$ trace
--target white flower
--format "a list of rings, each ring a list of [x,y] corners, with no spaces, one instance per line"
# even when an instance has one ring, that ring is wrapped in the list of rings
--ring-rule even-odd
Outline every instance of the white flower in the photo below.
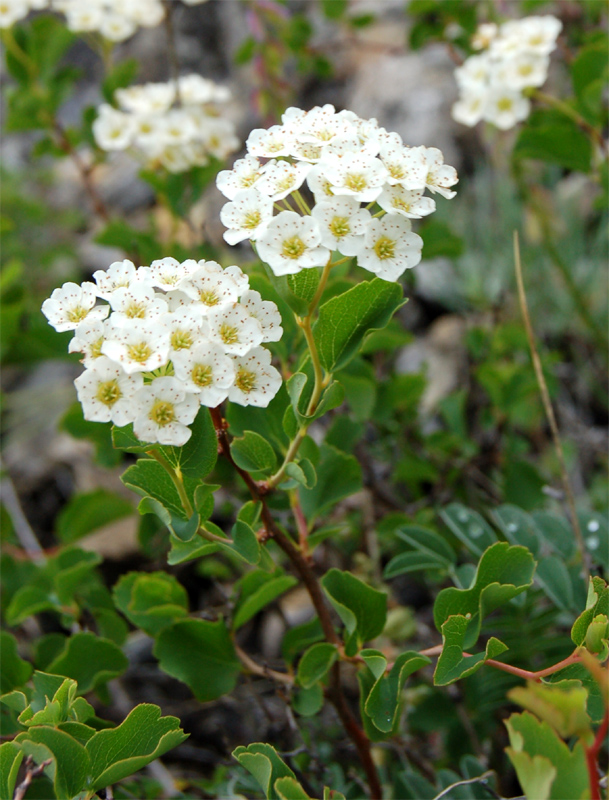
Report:
[[[149,268],[149,281],[156,287],[169,291],[176,288],[177,284],[183,279],[194,273],[199,267],[198,263],[193,259],[188,259],[180,264],[175,258],[167,257],[152,262]]]
[[[428,172],[428,166],[426,156],[426,147],[406,147],[402,144],[401,139],[397,134],[392,134],[384,138],[380,148],[380,157],[388,173],[387,182],[391,185],[398,184],[409,190],[425,189]]]
[[[185,391],[180,382],[175,377],[158,377],[150,384],[143,387],[136,393],[137,415],[134,421],[134,433],[140,440],[148,442],[158,442],[165,445],[181,446],[187,442],[193,432],[186,426],[194,421],[200,404],[196,396]]]
[[[167,303],[163,296],[156,294],[151,284],[141,283],[134,283],[128,287],[116,288],[108,298],[113,310],[112,323],[117,326],[127,319],[136,319],[150,321],[155,319],[168,311]]]
[[[235,133],[234,124],[230,121],[226,119],[211,117],[207,117],[204,126],[200,125],[196,135],[200,137],[202,146],[215,158],[219,160],[224,160],[233,152],[239,148],[240,142]],[[191,146],[195,147],[198,144],[194,141]]]
[[[459,87],[463,89],[485,88],[488,84],[493,67],[493,63],[488,53],[471,56],[465,60],[463,64],[455,69],[455,78]]]
[[[257,347],[244,356],[240,357],[233,357],[235,369],[235,378],[233,386],[229,389],[228,400],[245,406],[249,405],[261,407],[266,407],[278,392],[282,382],[281,375],[271,364],[271,353],[263,347]]]
[[[491,54],[500,55],[526,50],[541,55],[547,55],[555,49],[557,37],[562,29],[562,23],[557,18],[550,15],[544,16],[532,16],[517,20],[511,20],[501,25],[498,37],[495,38],[491,45]]]
[[[218,188],[229,200],[233,200],[238,192],[251,188],[256,185],[263,172],[263,168],[259,161],[256,157],[246,154],[245,158],[237,160],[233,166],[233,170],[224,170],[218,173],[216,184]]]
[[[121,365],[128,374],[136,372],[150,372],[168,363],[169,345],[169,335],[165,328],[155,323],[136,319],[127,319],[118,327],[111,326],[107,333],[107,337],[101,347],[102,353]]]
[[[456,170],[451,166],[444,164],[444,158],[442,153],[438,148],[426,148],[425,152],[428,168],[428,172],[426,184],[427,188],[433,193],[437,192],[449,199],[455,196],[457,193],[449,188],[458,182]]]
[[[317,165],[312,168],[307,177],[307,184],[314,196],[316,203],[326,200],[334,196],[331,183],[326,176],[324,168]]]
[[[224,234],[224,238],[229,244],[234,245],[246,239],[256,240],[266,229],[273,215],[273,199],[260,193],[256,187],[238,192],[232,201],[224,205],[220,214],[221,221],[229,229]]]
[[[262,324],[243,306],[236,304],[231,307],[225,307],[209,310],[207,317],[209,339],[222,347],[225,353],[233,355],[244,355],[251,349],[256,347],[262,343],[263,337]]]
[[[299,162],[293,164],[284,160],[279,161],[273,160],[267,163],[263,174],[256,185],[256,189],[263,194],[269,196],[274,202],[286,197],[294,191],[300,188],[311,168],[311,164]]]
[[[376,200],[380,194],[384,183],[388,177],[388,173],[381,161],[374,157],[358,153],[347,153],[342,156],[329,155],[324,161],[324,168],[326,176],[330,183],[334,194],[351,196],[360,201],[366,203]]]
[[[28,13],[30,9],[27,0],[0,0],[0,28],[2,29],[10,27],[20,19],[24,18]]]
[[[117,90],[115,96],[121,108],[127,111],[144,115],[159,112],[163,113],[170,108],[175,99],[175,85],[171,82],[168,83],[150,83],[142,85],[136,85]]]
[[[260,323],[263,335],[263,342],[279,341],[283,334],[283,330],[281,326],[282,320],[281,315],[275,302],[263,300],[259,292],[253,290],[249,290],[241,297],[239,305],[245,307],[250,314]]]
[[[143,379],[141,375],[127,375],[120,366],[105,356],[101,356],[75,380],[78,398],[83,408],[83,414],[86,421],[111,422],[118,426],[123,426],[134,420],[134,395],[143,386]]]
[[[101,348],[105,338],[107,326],[107,322],[96,320],[85,320],[78,325],[68,347],[70,353],[78,352],[84,354],[84,358],[81,360],[85,367],[90,367],[102,354]]]
[[[75,330],[83,320],[103,320],[108,314],[110,308],[106,305],[96,306],[96,286],[90,282],[85,282],[81,285],[69,282],[51,292],[51,297],[43,302],[42,311],[52,326],[59,332]]]
[[[160,318],[158,322],[169,332],[170,352],[170,357],[173,361],[175,354],[192,348],[200,342],[207,331],[207,326],[203,324],[202,314],[198,303],[189,306],[183,307]]]
[[[212,81],[198,74],[193,74],[182,76],[178,78],[178,87],[181,100],[183,104],[190,105],[200,105],[212,102],[224,102],[230,98],[230,93],[228,89],[218,86]]]
[[[518,122],[526,119],[530,111],[530,101],[517,90],[499,86],[490,88],[484,114],[484,119],[502,130],[506,130],[512,127]]]
[[[303,268],[322,266],[327,262],[330,256],[330,252],[328,248],[320,246],[321,240],[321,233],[317,221],[310,217],[302,217],[292,211],[285,211],[280,213],[271,221],[262,237],[257,240],[257,246],[259,257],[270,266],[276,276],[280,276],[299,272]]]
[[[496,23],[482,23],[478,28],[471,41],[472,47],[478,50],[484,50],[488,48],[497,35],[498,31],[498,27]]]
[[[93,31],[98,31],[102,23],[103,13],[103,9],[93,5],[89,7],[84,7],[70,6],[66,11],[66,24],[69,30],[76,32]]]
[[[422,238],[416,234],[411,232],[411,224],[409,220],[397,215],[387,215],[381,219],[373,219],[368,227],[364,238],[365,242],[364,246],[357,257],[358,264],[383,279],[389,281],[396,281],[405,270],[415,266],[421,261]]]
[[[218,266],[213,262],[205,262],[202,266],[180,282],[177,288],[193,299],[202,304],[201,313],[206,313],[209,309],[225,307],[236,302],[239,295],[239,290],[231,275],[220,269],[216,272],[211,265]]]
[[[99,29],[102,36],[111,41],[118,42],[123,41],[133,35],[138,28],[135,22],[122,14],[105,11]]]
[[[223,273],[230,276],[237,286],[239,294],[241,294],[249,289],[249,278],[238,266],[234,265],[225,268]],[[208,264],[212,264],[220,270],[222,268],[214,262],[207,262]],[[205,262],[199,262],[200,264]]]
[[[232,359],[224,354],[222,347],[212,343],[204,342],[189,350],[176,353],[172,360],[176,376],[180,381],[185,391],[195,393],[200,404],[210,407],[215,407],[225,400],[235,377],[235,369]]]
[[[463,92],[459,100],[453,105],[451,113],[454,119],[458,122],[467,126],[472,127],[476,125],[485,116],[488,93],[488,89],[485,87],[481,89],[468,89]]]
[[[540,87],[546,81],[550,60],[549,55],[526,52],[516,54],[505,62],[497,71],[494,76],[496,81],[512,89],[519,90],[529,87]]]
[[[114,290],[123,287],[128,287],[137,280],[138,276],[135,266],[130,260],[126,260],[114,262],[109,266],[107,270],[98,270],[92,274],[97,286],[96,293],[101,298],[108,300]]]
[[[99,110],[99,114],[93,123],[92,129],[96,141],[100,148],[107,151],[116,150],[124,150],[130,146],[135,135],[135,128],[134,121],[126,114],[104,103]]]
[[[390,214],[400,214],[408,218],[420,218],[434,212],[436,208],[436,202],[431,198],[424,196],[422,190],[409,190],[400,185],[396,185],[386,187],[377,200],[378,204],[386,211]]]
[[[294,136],[284,126],[276,125],[266,129],[256,129],[252,130],[246,142],[249,153],[257,157],[271,158],[290,155],[294,142]]]
[[[372,218],[369,211],[361,208],[358,201],[350,197],[343,196],[332,198],[316,204],[312,211],[312,217],[318,222],[321,233],[321,244],[332,250],[337,250],[347,256],[353,256],[360,250],[366,228]]]

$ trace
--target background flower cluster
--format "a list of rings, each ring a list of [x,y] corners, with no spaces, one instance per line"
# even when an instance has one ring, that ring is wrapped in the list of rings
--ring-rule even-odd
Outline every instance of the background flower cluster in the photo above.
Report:
[[[135,435],[144,441],[182,446],[191,436],[188,425],[193,422],[200,405],[214,407],[227,398],[242,405],[266,407],[281,386],[281,376],[271,364],[271,353],[260,345],[282,338],[281,318],[276,305],[249,288],[248,279],[236,265],[224,269],[215,262],[166,258],[152,262],[151,266],[136,268],[130,260],[112,263],[108,270],[98,270],[93,276],[95,282],[65,283],[41,307],[50,324],[58,331],[75,331],[68,350],[83,354],[84,371],[75,382],[85,419],[123,426],[133,422]]]

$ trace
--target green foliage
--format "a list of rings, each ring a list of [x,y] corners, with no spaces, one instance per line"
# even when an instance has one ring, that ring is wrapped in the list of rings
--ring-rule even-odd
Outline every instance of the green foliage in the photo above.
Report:
[[[83,537],[97,529],[132,514],[134,510],[132,504],[119,495],[103,489],[99,489],[83,494],[75,495],[62,510],[57,520],[57,535],[63,543],[71,543]]]
[[[516,159],[531,158],[551,162],[566,168],[583,172],[587,172],[591,169],[592,145],[589,138],[576,123],[557,110],[539,109],[533,112],[521,130],[513,152]]]
[[[441,627],[443,642],[443,649],[437,663],[434,675],[434,684],[441,686],[446,685],[473,674],[487,659],[494,659],[508,649],[504,643],[493,637],[487,641],[484,653],[476,655],[464,654],[464,649],[471,646],[473,637],[468,631],[470,630],[470,615],[455,614],[448,617]]]
[[[231,454],[233,459],[238,466],[247,471],[269,475],[273,472],[277,464],[275,453],[268,441],[258,434],[252,431],[245,431],[243,436],[234,440],[231,444]]]
[[[263,743],[255,743],[246,747],[240,746],[233,751],[233,757],[254,776],[268,800],[282,800],[275,787],[276,781],[283,778],[290,778],[295,781],[295,776],[292,770],[285,764],[271,745]]]
[[[331,569],[323,577],[321,583],[326,594],[345,626],[347,634],[345,649],[349,655],[353,655],[362,644],[373,639],[381,633],[385,625],[387,609],[387,598],[386,594],[375,589],[348,572],[342,572],[337,569]]]
[[[309,519],[313,519],[326,511],[340,500],[358,491],[362,482],[362,474],[360,465],[355,457],[348,455],[329,445],[323,444],[319,452],[319,461],[314,464],[317,479],[314,485],[309,488],[304,486],[299,489],[300,498],[304,513]]]
[[[213,622],[197,619],[188,619],[176,622],[162,629],[155,640],[154,654],[159,660],[159,666],[163,671],[187,684],[197,699],[202,702],[213,700],[233,690],[241,667],[227,629],[223,621]]]
[[[291,576],[285,575],[270,575],[263,570],[257,570],[247,574],[239,583],[239,598],[233,620],[233,628],[236,630],[250,620],[260,611],[289,589],[296,585],[297,581]]]
[[[185,589],[174,577],[164,572],[146,573],[132,572],[122,576],[113,589],[113,597],[117,607],[132,623],[153,637],[165,626],[185,617],[188,612],[188,599]]]
[[[338,657],[338,653],[335,645],[326,642],[322,642],[311,646],[303,655],[298,666],[298,681],[300,685],[306,689],[310,689],[319,681],[323,679]]]

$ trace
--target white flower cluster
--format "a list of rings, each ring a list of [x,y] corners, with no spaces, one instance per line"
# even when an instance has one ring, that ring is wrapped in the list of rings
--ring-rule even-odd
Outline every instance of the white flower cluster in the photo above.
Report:
[[[266,407],[281,386],[281,375],[271,364],[271,353],[262,344],[279,340],[283,332],[278,307],[249,288],[248,278],[236,265],[223,269],[217,262],[187,260],[181,263],[169,257],[137,269],[131,261],[116,262],[92,275],[95,282],[67,283],[55,290],[42,306],[43,313],[56,331],[75,331],[68,351],[82,353],[85,371],[74,381],[85,419],[123,426],[132,422],[136,436],[143,441],[180,446],[192,436],[189,428],[201,404],[212,408],[227,398],[239,404]]]
[[[282,125],[252,131],[247,141],[248,155],[236,162],[233,169],[219,172],[216,185],[228,199],[221,212],[221,220],[228,229],[223,236],[231,246],[246,239],[253,241],[259,256],[279,276],[296,273],[305,268],[325,266],[334,250],[356,259],[359,265],[388,281],[395,281],[405,270],[418,264],[421,258],[422,239],[411,229],[411,220],[425,216],[435,211],[435,201],[424,194],[425,189],[451,199],[456,193],[450,189],[458,180],[455,168],[444,164],[442,152],[435,148],[405,146],[399,134],[386,132],[374,119],[366,120],[347,110],[338,112],[329,104],[306,111],[290,107],[282,117]],[[312,208],[299,190],[305,183],[315,201]]]
[[[233,123],[218,114],[217,104],[230,100],[230,91],[197,74],[191,74],[166,83],[150,83],[117,90],[114,95],[119,109],[107,104],[101,105],[92,129],[97,143],[105,151],[122,150],[132,147],[140,151],[150,166],[162,166],[174,173],[183,172],[194,166],[202,166],[208,163],[210,155],[222,161],[240,147]]]
[[[165,11],[161,0],[0,0],[0,28],[10,27],[15,22],[24,17],[32,10],[47,8],[65,14],[67,27],[74,32],[98,32],[106,39],[116,42],[123,41],[132,36],[139,27],[155,27],[164,19]],[[206,2],[206,0],[182,0],[190,6]]]
[[[499,26],[493,23],[482,24],[471,41],[474,48],[483,52],[468,58],[454,73],[460,90],[460,97],[453,107],[452,114],[455,120],[467,126],[474,126],[482,119],[503,130],[509,129],[530,115],[530,102],[524,90],[540,87],[546,81],[550,60],[550,53],[555,49],[557,38],[563,25],[557,18],[548,15],[527,17],[519,20],[511,20]]]

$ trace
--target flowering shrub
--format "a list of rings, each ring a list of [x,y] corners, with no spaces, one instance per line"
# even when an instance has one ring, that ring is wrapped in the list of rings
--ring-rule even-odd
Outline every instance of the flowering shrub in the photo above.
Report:
[[[411,146],[376,121],[328,104],[305,110],[286,100],[302,88],[285,77],[314,76],[322,97],[333,57],[316,34],[321,15],[332,45],[375,52],[381,42],[358,34],[376,18],[341,0],[297,4],[252,0],[229,7],[249,32],[234,56],[254,69],[230,78],[245,84],[261,119],[231,170],[218,163],[238,148],[234,127],[217,114],[229,93],[199,74],[181,75],[169,2],[61,3],[69,27],[92,25],[78,46],[97,49],[104,106],[83,108],[70,50],[76,39],[59,15],[36,14],[19,26],[13,20],[34,7],[28,0],[0,2],[9,83],[6,128],[32,137],[6,147],[30,153],[27,169],[3,175],[3,227],[7,263],[0,283],[1,351],[6,364],[6,453],[3,457],[0,798],[74,800],[184,797],[351,800],[393,798],[603,798],[609,718],[609,570],[603,386],[607,345],[595,248],[603,235],[607,45],[599,30],[604,14],[588,3],[557,9],[558,16],[503,20],[492,3],[412,0],[406,6],[412,48],[439,40],[456,61],[471,55],[457,72],[470,104],[482,97],[486,119],[503,128],[532,100],[552,109],[535,108],[515,135],[465,136],[460,180],[437,146]],[[136,62],[115,60],[111,37],[161,18],[164,10],[172,79],[134,85]],[[72,162],[53,173],[63,191],[77,176],[87,197],[78,211],[59,209],[48,174],[62,157]],[[539,92],[561,24],[569,64],[556,63],[564,98]],[[138,178],[103,168],[114,150],[129,150],[146,166]],[[73,449],[68,435],[47,446],[59,414],[61,429],[93,447]],[[213,222],[220,192],[225,242]],[[116,548],[104,564],[98,532]],[[578,433],[563,450],[560,428]],[[116,471],[100,477],[93,460]]]
[[[527,17],[519,20],[511,20],[500,25],[489,23],[481,25],[472,39],[472,45],[480,54],[471,56],[454,72],[460,91],[460,98],[452,108],[453,117],[459,122],[471,127],[484,120],[503,130],[508,129],[527,118],[530,112],[530,104],[526,90],[541,87],[546,81],[550,60],[550,55],[556,47],[556,41],[563,25],[557,18],[548,15]]]

